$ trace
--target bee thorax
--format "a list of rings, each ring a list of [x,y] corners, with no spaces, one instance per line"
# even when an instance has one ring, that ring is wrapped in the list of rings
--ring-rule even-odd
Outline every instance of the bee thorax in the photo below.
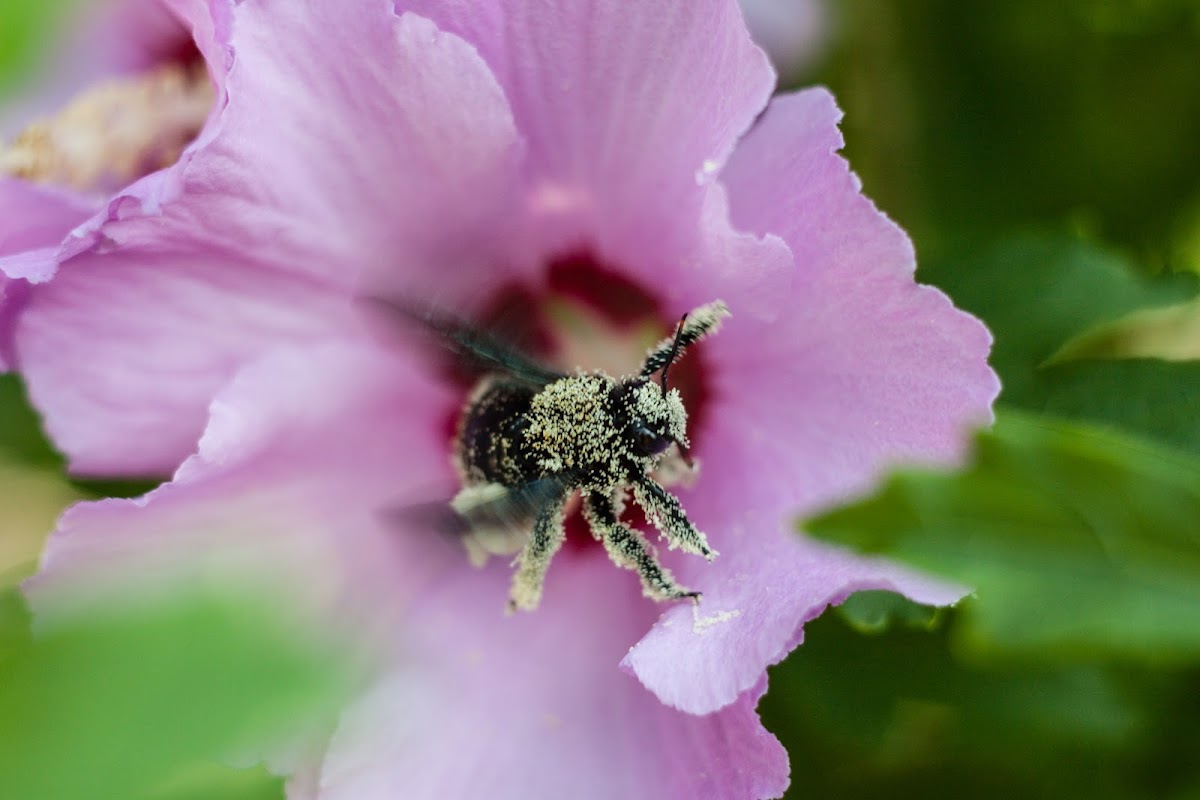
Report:
[[[529,452],[545,473],[570,472],[589,477],[587,481],[610,485],[620,481],[619,436],[608,398],[615,381],[606,375],[595,373],[570,376],[549,385],[534,397],[528,413],[528,426],[525,432],[525,442]]]

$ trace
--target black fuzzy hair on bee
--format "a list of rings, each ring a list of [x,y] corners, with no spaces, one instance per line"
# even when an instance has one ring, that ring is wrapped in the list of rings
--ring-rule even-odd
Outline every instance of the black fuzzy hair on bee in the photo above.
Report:
[[[641,533],[619,520],[629,492],[670,546],[711,560],[718,555],[690,521],[677,499],[650,476],[673,444],[688,463],[687,414],[677,389],[667,389],[667,371],[693,344],[715,331],[730,311],[718,300],[683,315],[674,333],[649,350],[637,374],[615,378],[601,371],[561,373],[538,362],[501,338],[447,312],[386,300],[371,300],[376,307],[418,323],[454,355],[471,363],[482,376],[468,397],[457,426],[454,455],[462,487],[450,504],[465,532],[463,539],[473,563],[482,564],[492,555],[517,554],[508,610],[532,610],[538,606],[549,562],[565,540],[564,515],[568,500],[577,492],[582,495],[584,519],[613,562],[638,573],[645,594],[654,600],[698,599],[699,594],[678,584]],[[657,384],[649,379],[661,370]]]

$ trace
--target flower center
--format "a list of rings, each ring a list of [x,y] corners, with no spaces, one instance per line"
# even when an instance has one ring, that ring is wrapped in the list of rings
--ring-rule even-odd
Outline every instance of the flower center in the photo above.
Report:
[[[0,172],[34,182],[66,186],[82,191],[111,191],[149,173],[172,164],[200,130],[214,103],[214,89],[202,64],[168,63],[138,75],[108,80],[87,88],[54,116],[33,123],[0,151]]]
[[[662,303],[639,285],[586,254],[573,254],[556,259],[548,265],[544,285],[538,291],[514,284],[498,291],[478,316],[479,325],[515,344],[519,349],[564,372],[600,370],[615,378],[637,374],[650,348],[674,331],[680,320],[664,312]],[[701,435],[709,391],[702,342],[688,351],[669,371],[669,388],[679,389],[688,413],[688,436],[694,448]],[[575,510],[566,517],[567,546],[590,548],[596,544],[582,515]],[[665,484],[689,481],[689,473],[681,458],[673,457],[665,460],[656,475]],[[627,503],[621,519],[635,528],[647,529],[646,519],[635,503]],[[458,382],[466,388],[475,384],[475,379],[462,374]]]
[[[640,285],[586,253],[572,253],[549,262],[544,286],[536,291],[522,285],[509,285],[495,294],[479,316],[480,325],[503,336],[528,353],[561,370],[601,370],[616,378],[636,372],[650,347],[674,331],[679,319],[666,313],[660,300]],[[669,372],[669,386],[680,390],[688,415],[689,438],[695,444],[702,428],[710,391],[703,342],[699,342]]]

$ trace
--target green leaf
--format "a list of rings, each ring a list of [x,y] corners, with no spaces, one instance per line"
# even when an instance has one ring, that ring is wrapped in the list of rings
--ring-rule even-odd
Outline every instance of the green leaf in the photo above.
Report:
[[[316,652],[250,598],[188,597],[134,607],[93,609],[85,616],[58,623],[5,663],[0,678],[0,797],[60,799],[171,797],[174,790],[184,796],[206,764],[245,752],[260,753],[332,711],[339,697],[342,677],[330,657]]]
[[[1099,325],[1111,322],[1135,310],[1184,301],[1197,293],[1196,277],[1182,274],[1150,280],[1138,274],[1127,261],[1074,237],[1029,234],[1009,238],[963,264],[957,261],[931,265],[922,270],[921,278],[937,284],[953,297],[958,306],[981,318],[996,335],[990,361],[1003,381],[1002,401],[1022,405],[1041,398],[1041,389],[1035,386],[1035,373],[1071,339]]]
[[[1181,453],[1084,425],[1062,424],[1009,412],[1001,415],[993,431],[979,434],[972,463],[959,474],[909,470],[893,475],[873,497],[809,521],[804,528],[815,535],[872,552],[888,554],[976,587],[979,600],[963,618],[967,639],[976,645],[1031,652],[1048,647],[1061,654],[1106,654],[1150,660],[1200,658],[1200,461]]]
[[[1196,424],[1195,399],[1200,397],[1200,364],[1147,358],[1127,359],[1096,358],[1073,344],[1137,310],[1183,301],[1193,296],[1197,288],[1196,276],[1180,274],[1146,279],[1122,259],[1074,238],[1025,235],[1007,240],[965,265],[934,267],[926,276],[947,290],[963,308],[981,317],[993,331],[995,342],[990,361],[1002,379],[1001,403],[1020,408],[1110,425],[1200,452],[1200,425]]]
[[[1200,454],[1200,362],[1181,362],[1142,358],[1066,361],[1046,367],[1037,376],[1036,393],[1029,398],[1028,407],[1058,416],[1117,426]]]
[[[881,590],[856,591],[835,609],[851,626],[863,633],[880,633],[898,624],[908,627],[929,630],[936,626],[941,616],[940,609],[916,603],[899,594]]]

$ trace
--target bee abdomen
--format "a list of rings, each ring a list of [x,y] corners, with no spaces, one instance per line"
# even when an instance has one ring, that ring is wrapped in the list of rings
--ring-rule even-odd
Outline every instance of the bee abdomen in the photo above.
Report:
[[[525,447],[524,430],[528,423],[526,416],[535,393],[532,389],[518,384],[486,378],[470,396],[459,422],[457,455],[464,480],[471,483],[499,483],[506,486],[521,486],[536,476],[537,466]]]

